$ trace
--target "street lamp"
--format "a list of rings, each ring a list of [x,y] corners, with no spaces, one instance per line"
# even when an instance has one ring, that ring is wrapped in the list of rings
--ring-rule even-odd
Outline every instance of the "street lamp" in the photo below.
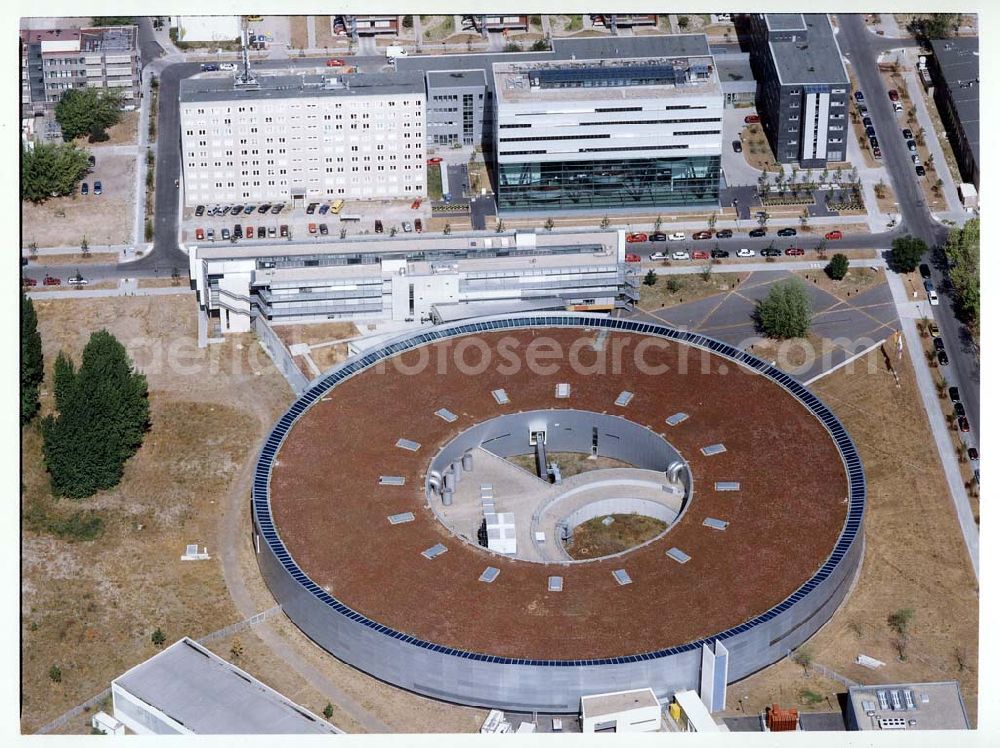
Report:
[[[739,229],[739,202],[738,198],[734,198],[732,202],[732,206],[733,206],[736,212],[735,220],[736,222],[736,228]]]

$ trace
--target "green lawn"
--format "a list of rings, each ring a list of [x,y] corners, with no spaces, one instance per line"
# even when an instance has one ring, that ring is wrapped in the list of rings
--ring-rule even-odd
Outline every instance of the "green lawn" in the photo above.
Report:
[[[442,189],[441,164],[428,165],[427,178],[428,195],[433,200],[441,200],[443,196]]]

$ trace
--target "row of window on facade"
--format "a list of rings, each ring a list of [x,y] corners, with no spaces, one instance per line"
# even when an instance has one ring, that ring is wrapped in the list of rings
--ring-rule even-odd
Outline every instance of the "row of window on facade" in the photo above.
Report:
[[[290,103],[284,106],[270,105],[261,105],[256,109],[253,105],[235,107],[236,113],[251,113],[258,111],[267,113],[282,112],[304,108],[310,109],[315,108],[319,105],[315,103],[298,104]],[[398,102],[391,100],[375,102],[370,101],[350,102],[356,107],[381,109],[385,107],[395,107]],[[233,113],[234,107],[201,107],[194,110],[197,114],[208,114],[214,116]],[[403,99],[402,106],[414,106],[419,109],[423,102],[419,100],[412,101]],[[333,102],[334,109],[339,109],[343,107],[343,102]],[[324,102],[324,108],[329,108],[330,102]]]

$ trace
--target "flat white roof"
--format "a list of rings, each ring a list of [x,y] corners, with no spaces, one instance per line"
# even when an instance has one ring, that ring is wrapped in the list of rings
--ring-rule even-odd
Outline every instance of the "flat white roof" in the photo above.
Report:
[[[601,716],[620,713],[635,709],[654,707],[658,709],[660,704],[651,688],[585,696],[581,698],[581,709],[584,718]]]
[[[177,642],[115,679],[112,683],[152,707],[157,709],[197,734],[329,734],[342,732],[331,724],[288,699],[247,673],[185,636]]]
[[[674,698],[681,707],[688,721],[696,732],[719,732],[719,727],[713,720],[709,711],[697,693],[691,690],[675,692]]]

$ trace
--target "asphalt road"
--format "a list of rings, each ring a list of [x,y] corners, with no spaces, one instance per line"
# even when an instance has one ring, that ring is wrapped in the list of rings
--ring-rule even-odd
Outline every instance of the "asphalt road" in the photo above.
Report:
[[[840,32],[838,36],[843,51],[852,64],[871,116],[876,124],[885,163],[891,174],[901,211],[905,232],[921,238],[931,247],[943,245],[950,230],[933,219],[924,199],[901,132],[901,121],[894,113],[877,67],[878,51],[894,47],[914,45],[903,40],[891,40],[871,34],[865,27],[862,16],[855,14],[838,14]],[[935,308],[935,318],[940,328],[951,364],[947,373],[957,381],[973,434],[978,435],[980,408],[980,367],[979,354],[967,329],[956,317],[953,303],[943,303]],[[943,300],[953,301],[948,293],[949,284],[941,266],[935,262],[933,249],[923,259],[932,269],[932,279]]]

